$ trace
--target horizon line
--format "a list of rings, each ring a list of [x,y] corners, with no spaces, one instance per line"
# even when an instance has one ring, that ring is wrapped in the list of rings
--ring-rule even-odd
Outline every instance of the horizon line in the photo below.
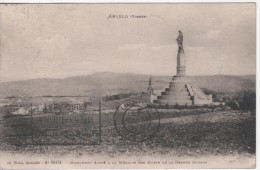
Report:
[[[80,75],[69,76],[65,77],[55,78],[47,77],[43,77],[27,79],[16,80],[6,81],[0,82],[0,84],[5,83],[18,82],[34,80],[43,79],[56,80],[60,80],[74,77],[89,76],[95,74],[101,73],[105,73],[122,74],[128,74],[148,76],[150,77],[150,76],[154,77],[159,76],[176,76],[174,75],[158,74],[148,74],[140,73],[124,72],[114,72],[106,71],[108,72],[103,71],[105,72],[96,72],[88,74]],[[209,74],[207,75],[186,75],[187,77],[204,76],[256,76],[256,74],[244,74],[240,75],[232,74]]]

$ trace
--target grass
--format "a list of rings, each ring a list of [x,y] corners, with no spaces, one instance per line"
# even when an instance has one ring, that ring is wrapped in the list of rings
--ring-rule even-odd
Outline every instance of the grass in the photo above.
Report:
[[[158,133],[150,140],[143,142],[133,142],[126,140],[117,134],[113,125],[113,113],[102,114],[102,142],[98,145],[86,145],[58,146],[22,145],[12,145],[9,141],[4,138],[0,138],[0,150],[9,151],[15,153],[28,153],[26,152],[41,154],[51,153],[55,152],[57,154],[70,154],[74,153],[79,154],[103,154],[113,156],[123,154],[133,154],[173,153],[180,156],[183,155],[195,155],[230,154],[239,154],[243,153],[248,154],[255,154],[256,132],[255,112],[251,114],[245,111],[228,111],[222,110],[221,115],[224,116],[224,120],[220,119],[220,118],[215,121],[199,121],[202,115],[210,120],[215,113],[219,113],[219,111],[201,109],[181,110],[177,110],[167,113],[162,113],[162,121],[171,118],[182,118],[184,123],[168,122],[162,124]],[[52,140],[57,140],[57,142],[63,142],[68,139],[64,138],[65,134],[61,130]],[[18,122],[19,117],[17,117],[8,121],[13,120],[13,122],[7,122],[12,128],[12,124],[22,122],[24,118],[22,116]],[[73,139],[77,141],[83,140],[80,137]],[[188,122],[189,119],[195,120],[199,119],[196,121]],[[72,129],[72,127],[67,127],[67,129]],[[64,129],[64,127],[59,127],[60,129]],[[233,119],[235,114],[236,119]],[[247,117],[244,116],[246,113]]]

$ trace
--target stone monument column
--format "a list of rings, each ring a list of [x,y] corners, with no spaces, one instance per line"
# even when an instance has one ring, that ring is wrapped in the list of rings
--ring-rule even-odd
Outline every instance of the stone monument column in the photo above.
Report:
[[[161,104],[174,105],[193,105],[191,104],[200,105],[208,104],[212,103],[212,96],[205,95],[203,91],[199,88],[193,85],[191,80],[186,76],[186,58],[184,53],[183,42],[183,34],[179,29],[179,35],[176,40],[178,44],[177,65],[177,73],[174,77],[173,75],[172,81],[169,83],[169,87],[165,88],[163,92],[161,92],[161,95],[157,96],[157,100],[153,100],[153,103]]]
[[[183,34],[179,29],[179,35],[177,39],[176,40],[178,44],[178,48],[177,61],[177,75],[175,76],[185,76],[186,74],[186,58],[184,53],[183,42]]]

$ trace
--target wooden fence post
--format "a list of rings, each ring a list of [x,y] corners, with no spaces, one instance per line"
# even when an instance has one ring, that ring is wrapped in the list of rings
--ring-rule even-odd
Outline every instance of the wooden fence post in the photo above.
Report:
[[[102,129],[101,122],[101,99],[99,99],[99,143],[101,143],[102,139],[101,138],[102,130],[101,127]]]

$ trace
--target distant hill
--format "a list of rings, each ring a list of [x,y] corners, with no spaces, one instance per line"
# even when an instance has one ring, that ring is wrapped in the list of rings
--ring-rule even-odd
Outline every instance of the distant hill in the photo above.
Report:
[[[145,75],[128,73],[122,73],[103,72],[99,73],[95,73],[90,75],[69,77],[64,79],[36,79],[21,81],[8,82],[4,83],[0,83],[0,95],[3,96],[58,96],[82,96],[105,95],[111,95],[121,93],[137,92],[146,91],[148,83],[149,75]],[[232,93],[237,91],[250,89],[255,91],[256,75],[242,76],[214,75],[210,76],[195,76],[189,77],[193,82],[200,87],[205,88],[219,92],[230,92]],[[172,77],[170,76],[153,76],[153,83],[155,89],[162,89],[168,86],[168,84]]]

